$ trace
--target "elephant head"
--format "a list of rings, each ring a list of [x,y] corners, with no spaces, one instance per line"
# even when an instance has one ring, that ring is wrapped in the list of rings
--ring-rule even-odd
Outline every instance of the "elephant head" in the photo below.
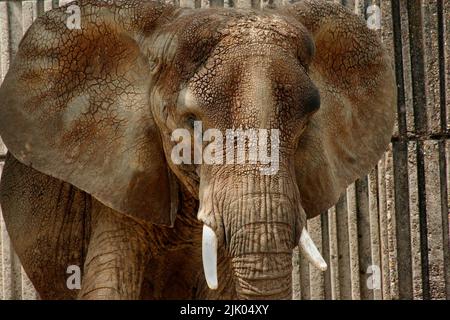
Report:
[[[375,33],[367,29],[364,22],[341,6],[323,1],[303,1],[281,9],[260,11],[215,9],[201,10],[182,9],[147,1],[80,1],[72,3],[80,8],[82,28],[67,28],[67,21],[71,13],[66,7],[49,12],[34,23],[27,33],[0,90],[0,133],[9,150],[19,161],[49,175],[70,183],[117,211],[155,224],[172,225],[177,213],[180,188],[189,192],[199,200],[198,218],[203,224],[203,255],[205,274],[210,288],[217,288],[217,246],[225,247],[234,271],[239,298],[291,298],[291,251],[299,244],[312,263],[324,270],[327,266],[305,230],[305,220],[325,211],[336,202],[347,186],[374,166],[389,142],[393,126],[396,95],[394,78],[390,61]],[[227,137],[226,130],[241,130],[247,133],[266,132],[268,138],[275,170],[263,171],[273,164],[264,163],[258,157],[252,161],[225,161],[221,164],[196,161],[179,163],[173,156],[180,140],[172,134],[180,129],[192,136],[214,129]],[[226,158],[230,151],[239,151],[233,137],[229,150],[216,148],[213,155]],[[244,143],[244,151],[250,150],[252,143]],[[217,134],[211,141],[220,142]]]

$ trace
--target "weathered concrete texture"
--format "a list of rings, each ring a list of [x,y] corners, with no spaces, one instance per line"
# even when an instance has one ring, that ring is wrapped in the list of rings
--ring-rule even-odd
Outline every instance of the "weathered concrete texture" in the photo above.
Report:
[[[314,267],[309,267],[310,275],[309,273],[310,283],[310,300],[320,300],[325,298],[324,285],[324,278],[325,274]],[[310,234],[312,239],[318,248],[321,253],[323,252],[322,243],[322,235],[321,218],[322,217],[318,216],[308,221],[308,230]]]
[[[329,245],[329,266],[330,280],[331,298],[335,300],[340,299],[341,296],[340,291],[340,285],[339,281],[340,277],[339,266],[339,259],[338,236],[337,228],[336,211],[336,207],[332,207],[328,212],[328,223]],[[323,231],[326,233],[326,230]]]
[[[368,175],[349,187],[337,204],[324,215],[308,222],[308,227],[313,239],[329,265],[329,269],[322,274],[309,265],[308,261],[295,250],[293,261],[293,298],[298,299],[369,299],[430,298],[439,299],[450,298],[449,224],[450,144],[448,138],[450,126],[450,63],[450,2],[442,0],[381,1],[377,0],[328,0],[343,4],[362,17],[367,17],[366,8],[374,3],[381,7],[381,30],[377,31],[391,56],[396,72],[399,96],[397,117],[393,142],[374,170]],[[49,10],[72,0],[29,0],[25,1],[0,1],[0,82],[5,75],[22,36],[35,18]],[[0,299],[34,299],[38,297],[12,249],[3,223],[0,218]],[[160,0],[191,8],[221,7],[260,8],[285,4],[290,0]],[[380,267],[381,288],[373,290],[366,285],[373,275],[366,272],[369,265]],[[6,151],[0,139],[0,163]]]
[[[4,279],[3,264],[3,249],[2,251],[3,243],[3,233],[1,225],[2,225],[1,221],[3,220],[1,213],[1,203],[0,205],[0,299],[3,299],[4,295],[4,282],[3,277]],[[1,178],[1,174],[4,164],[3,162],[0,162],[0,180]]]
[[[17,2],[9,1],[8,3],[7,1],[8,19],[9,42],[10,56],[11,59],[16,55],[18,48],[20,42],[23,36],[24,32],[23,25],[22,6],[22,2],[16,1]]]
[[[429,269],[430,297],[433,299],[445,299],[446,295],[444,261],[444,250],[448,250],[447,242],[443,243],[443,227],[441,201],[441,189],[439,183],[435,183],[440,180],[439,159],[439,146],[437,141],[424,141],[424,147],[425,169],[425,183],[426,205],[428,236],[428,251]]]
[[[370,238],[371,260],[370,278],[365,283],[371,283],[371,287],[367,287],[372,293],[372,298],[376,300],[382,300],[382,294],[381,279],[377,277],[381,271],[381,263],[380,248],[381,244],[379,222],[378,193],[378,183],[377,168],[374,168],[368,177],[369,215]]]
[[[378,200],[379,204],[378,211],[379,209],[380,254],[380,259],[382,295],[382,299],[390,299],[391,295],[390,286],[391,288],[390,277],[389,254],[389,232],[387,212],[387,205],[386,182],[386,155],[383,155],[382,159],[378,162]]]
[[[446,92],[442,95],[445,101],[443,104],[446,110],[446,114],[444,118],[444,127],[446,132],[450,132],[450,90],[448,90],[450,83],[450,1],[442,1],[442,23],[441,21],[442,28],[441,32],[443,33],[442,39],[444,43],[442,44],[444,53],[444,62],[442,63],[441,72],[444,74],[441,74],[443,87]],[[448,164],[446,168],[449,168]],[[446,185],[449,186],[449,184]]]
[[[411,64],[410,41],[408,13],[405,1],[399,1],[400,11],[400,28],[395,31],[401,34],[401,42],[395,44],[402,48],[401,64],[398,68],[402,67],[404,85],[402,89],[404,90],[404,103],[399,111],[399,121],[406,121],[406,132],[398,132],[405,137],[407,133],[415,132],[414,117],[412,84],[411,71]]]
[[[37,16],[37,2],[35,1],[23,1],[22,6],[22,13],[23,29],[24,33],[31,25],[36,18]]]
[[[392,144],[391,144],[385,154],[386,160],[385,164],[386,184],[386,200],[387,220],[388,242],[388,256],[390,275],[389,273],[390,287],[390,299],[399,299],[398,271],[397,262],[398,261],[397,250],[396,225],[395,214],[395,203],[396,201],[394,193],[393,151]]]
[[[358,240],[357,210],[356,195],[356,187],[354,183],[347,188],[347,200],[348,222],[349,244],[350,262],[350,271],[349,269],[351,280],[351,295],[352,299],[361,299],[360,288],[360,276],[359,263]]]
[[[421,263],[422,259],[421,250],[420,227],[419,208],[419,202],[417,174],[417,153],[416,155],[417,146],[416,142],[410,142],[408,145],[408,178],[410,191],[409,204],[410,209],[411,237],[412,256],[413,284],[413,294],[415,299],[419,299],[423,296],[422,275],[422,270]]]
[[[3,2],[4,3],[0,2],[0,63],[1,81],[2,81],[9,67],[10,55],[9,43],[8,20],[8,16],[7,3]]]
[[[209,8],[210,6],[210,1],[206,0],[201,0],[201,8]]]
[[[440,89],[440,66],[438,14],[437,1],[435,0],[422,0],[423,24],[423,28],[426,35],[424,38],[424,67],[426,71],[424,75],[425,79],[426,100],[427,120],[428,134],[436,134],[441,132],[441,122]]]
[[[293,286],[292,291],[293,289],[292,295],[293,293],[293,300],[301,300],[301,290],[300,259],[300,251],[298,247],[296,247],[293,252],[293,258],[292,262],[293,268],[292,272]]]
[[[10,62],[16,51],[22,36],[37,16],[37,1],[27,1],[22,3],[18,2],[8,2],[0,3],[0,79],[3,80],[9,67]],[[1,286],[0,295],[1,299],[27,299],[34,300],[38,298],[36,291],[22,268],[20,262],[11,245],[1,213],[0,207],[0,269],[1,273],[0,282]],[[6,154],[6,148],[0,138],[0,159]],[[4,164],[0,163],[0,175]]]
[[[396,224],[395,234],[397,246],[397,257],[398,275],[399,299],[412,299],[413,295],[412,272],[411,238],[409,208],[408,168],[407,164],[407,143],[401,140],[393,143],[394,177],[395,214]]]
[[[445,165],[444,166],[446,173],[442,179],[441,177],[441,181],[445,181],[445,185],[447,189],[445,194],[443,194],[443,218],[444,222],[443,227],[444,230],[443,235],[444,250],[445,266],[444,264],[446,279],[447,299],[450,299],[450,140],[446,140],[446,141],[442,143],[443,152],[445,159],[441,159],[441,165]]]
[[[339,201],[336,205],[336,222],[337,236],[336,234],[337,241],[338,266],[339,280],[339,288],[340,298],[347,300],[352,298],[351,266],[349,236],[349,224],[347,204],[347,196],[345,192]]]
[[[370,218],[368,192],[368,180],[366,176],[356,182],[355,186],[356,206],[357,237],[358,245],[358,261],[360,280],[360,298],[365,300],[369,299],[373,299],[373,292],[367,284],[370,276],[371,276],[369,268],[372,264],[371,249],[371,233]]]
[[[1,12],[0,19],[0,39],[1,53],[0,52],[2,79],[3,79],[9,67],[9,63],[17,50],[18,45],[23,35],[22,18],[22,3],[18,2],[10,2],[6,3],[2,3],[0,8]],[[22,279],[20,262],[11,245],[3,219],[0,217],[1,243],[0,254],[2,277],[2,299],[22,299]],[[4,154],[5,148],[1,141],[0,149]],[[3,162],[0,168],[3,169]]]
[[[391,1],[381,1],[380,5],[381,13],[381,32],[380,36],[382,40],[384,46],[392,60],[392,65],[395,69],[395,64],[394,51],[395,53],[394,44],[394,34],[392,14],[392,6]],[[394,129],[393,136],[398,136],[399,129],[398,128],[398,115],[396,112],[396,120],[394,125]]]
[[[300,285],[301,289],[300,294],[301,300],[310,300],[311,298],[311,293],[310,272],[310,267],[309,263],[305,257],[301,254],[300,255],[300,265],[299,263],[300,269]]]
[[[365,13],[366,5],[364,0],[355,0],[354,3],[347,3],[347,6],[351,7],[349,8],[354,8],[354,12],[359,15],[363,17],[365,16]]]
[[[251,1],[243,0],[234,0],[233,2],[235,7],[238,8],[250,8],[252,7],[252,3]]]
[[[424,135],[428,133],[427,122],[428,114],[426,108],[426,100],[427,102],[426,92],[425,75],[426,71],[424,61],[425,58],[424,37],[427,33],[423,28],[423,12],[420,0],[411,0],[406,2],[407,12],[409,25],[409,40],[411,63],[411,73],[413,96],[413,102],[415,131],[414,135]]]
[[[195,8],[195,0],[180,0],[180,7],[185,8]]]
[[[320,216],[320,222],[322,241],[321,247],[322,249],[322,255],[326,262],[329,267],[323,274],[324,298],[326,300],[332,300],[332,292],[331,265],[330,258],[331,260],[331,245],[330,241],[329,222],[328,215],[325,213]]]

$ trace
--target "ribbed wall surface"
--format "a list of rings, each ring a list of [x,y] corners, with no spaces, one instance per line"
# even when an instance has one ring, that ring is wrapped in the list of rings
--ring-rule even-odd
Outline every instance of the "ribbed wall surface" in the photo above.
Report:
[[[397,81],[399,91],[397,124],[391,145],[377,166],[363,179],[350,186],[337,205],[326,214],[309,221],[308,228],[330,266],[327,272],[322,273],[309,267],[308,263],[296,253],[294,260],[294,297],[300,299],[450,299],[449,217],[450,153],[449,129],[450,117],[449,97],[450,59],[450,2],[442,0],[375,1],[361,0],[337,1],[368,17],[367,8],[374,3],[381,8],[381,28],[379,34],[395,61]],[[22,36],[35,18],[48,9],[71,1],[0,1],[0,75],[4,77]],[[0,219],[0,299],[36,299],[37,295],[22,269],[19,260],[12,250],[3,221]],[[284,0],[174,0],[178,4],[184,7],[230,6],[258,8],[262,6],[283,4]],[[0,172],[6,151],[0,140]],[[368,284],[377,283],[381,284],[374,289]]]

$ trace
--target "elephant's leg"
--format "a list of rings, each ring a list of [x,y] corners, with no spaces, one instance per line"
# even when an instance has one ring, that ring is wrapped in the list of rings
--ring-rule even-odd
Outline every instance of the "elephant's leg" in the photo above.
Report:
[[[139,299],[145,267],[149,257],[149,248],[147,231],[139,223],[128,217],[119,214],[99,203],[95,204],[99,210],[95,210],[90,242],[84,266],[84,273],[81,290],[78,299]]]
[[[42,299],[75,299],[78,291],[67,286],[67,281],[70,274],[67,271],[69,266],[83,266],[89,241],[91,218],[91,196],[74,187],[69,184],[39,172],[18,162],[12,155],[8,153],[0,185],[0,201],[6,226],[15,250],[26,272]]]

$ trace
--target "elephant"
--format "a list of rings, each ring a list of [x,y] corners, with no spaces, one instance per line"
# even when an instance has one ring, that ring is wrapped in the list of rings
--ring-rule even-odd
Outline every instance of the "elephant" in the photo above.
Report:
[[[347,187],[375,166],[390,142],[395,118],[396,88],[392,62],[375,31],[369,29],[364,20],[340,5],[325,1],[304,0],[280,7],[260,10],[215,8],[191,9],[151,1],[135,0],[100,1],[79,0],[48,12],[34,22],[25,35],[0,89],[0,134],[8,150],[1,181],[0,200],[8,233],[26,272],[42,299],[292,299],[292,255],[297,246],[313,266],[325,271],[328,266],[306,230],[307,220],[323,213],[335,204]],[[175,161],[172,151],[182,142],[172,134],[179,129],[192,134],[201,122],[201,134],[210,129],[223,133],[227,130],[264,130],[278,132],[278,140],[269,143],[278,154],[276,171],[262,172],[269,165],[261,160],[219,163]],[[68,286],[69,266],[79,267],[81,280],[78,288]],[[79,8],[80,28],[69,28],[67,22],[73,13],[68,6]],[[228,146],[237,153],[237,142],[233,139]],[[197,152],[191,145],[181,153]],[[224,150],[218,148],[213,155],[225,155]],[[243,143],[244,151],[248,151],[252,143]]]

